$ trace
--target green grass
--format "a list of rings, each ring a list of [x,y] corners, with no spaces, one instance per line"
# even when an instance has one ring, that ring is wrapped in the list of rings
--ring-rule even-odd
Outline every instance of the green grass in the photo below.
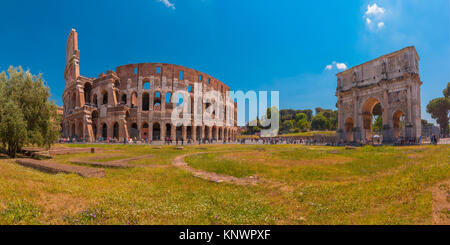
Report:
[[[161,149],[154,149],[150,146],[114,145],[94,146],[104,148],[104,153],[96,154],[114,160],[145,155],[154,157],[133,162],[140,165],[167,165],[160,168],[106,169],[106,178],[84,178],[74,174],[49,174],[15,164],[13,159],[0,160],[0,224],[73,224],[77,225],[104,224],[431,224],[432,197],[430,188],[450,178],[449,146],[403,147],[367,147],[350,150],[342,148],[313,146],[279,145],[260,146],[236,145],[189,146],[180,151],[171,146],[165,146]],[[191,173],[171,166],[171,161],[178,155],[196,152],[208,152],[208,154],[190,156],[186,160],[193,168],[239,177],[258,176],[269,181],[253,186],[240,186],[231,184],[210,182],[194,177]],[[56,156],[54,160],[67,165],[72,160],[93,157],[90,153]],[[71,147],[92,147],[92,145],[71,145]]]

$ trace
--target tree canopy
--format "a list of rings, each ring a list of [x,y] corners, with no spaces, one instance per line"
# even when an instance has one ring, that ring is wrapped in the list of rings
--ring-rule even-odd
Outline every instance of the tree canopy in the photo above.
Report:
[[[29,71],[25,71],[20,67],[18,68],[10,67],[7,72],[0,73],[0,140],[10,156],[14,157],[25,145],[33,145],[49,147],[59,136],[59,124],[56,105],[50,99],[50,90],[46,85],[41,75],[32,75]]]
[[[427,111],[436,122],[440,125],[441,133],[446,136],[450,135],[449,134],[449,119],[448,115],[450,108],[450,104],[449,89],[450,83],[448,83],[446,88],[442,91],[445,97],[438,98],[431,100],[427,106]]]

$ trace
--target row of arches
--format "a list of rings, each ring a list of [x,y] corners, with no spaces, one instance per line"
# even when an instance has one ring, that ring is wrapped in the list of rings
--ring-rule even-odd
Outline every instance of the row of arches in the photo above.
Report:
[[[169,123],[163,123],[155,122],[150,124],[144,121],[139,129],[138,123],[131,123],[128,127],[128,137],[135,139],[151,139],[155,141],[163,140],[169,136],[172,140],[186,140],[190,139],[196,141],[200,141],[203,139],[209,139],[222,141],[225,140],[227,141],[236,139],[237,133],[236,129],[225,127],[219,127],[215,126],[211,127],[207,126],[179,126],[177,127]],[[120,134],[121,126],[118,122],[114,122],[109,125],[105,122],[92,124],[93,136],[96,140],[100,137],[104,139],[114,139],[118,140],[125,138],[124,133]],[[113,127],[111,131],[109,131],[109,127]]]
[[[392,114],[392,118],[384,118],[390,115],[384,115],[383,112],[384,111],[382,105],[378,99],[374,98],[370,98],[366,100],[361,109],[362,123],[361,127],[362,133],[361,138],[371,141],[382,140],[383,134],[383,127],[386,122],[391,122],[390,129],[392,130],[392,134],[395,139],[406,136],[406,114],[401,110],[395,110]],[[358,123],[357,123],[353,117],[346,117],[344,123],[344,137],[347,142],[353,142],[357,140],[355,137],[355,128]]]

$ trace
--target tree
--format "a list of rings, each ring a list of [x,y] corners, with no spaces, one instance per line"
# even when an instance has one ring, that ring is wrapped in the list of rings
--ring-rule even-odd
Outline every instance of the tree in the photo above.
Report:
[[[329,120],[322,115],[321,114],[317,114],[319,115],[314,116],[311,123],[311,128],[314,130],[324,130],[328,129],[328,128],[330,124]]]
[[[0,136],[3,142],[7,144],[7,152],[10,157],[15,157],[17,153],[25,142],[27,137],[26,124],[25,125],[24,117],[19,107],[11,101],[9,101],[3,105],[0,123]]]
[[[297,127],[303,132],[305,132],[309,130],[311,126],[309,122],[308,123],[307,118],[303,118],[298,121],[297,122]]]
[[[297,121],[300,121],[304,119],[307,121],[308,121],[308,118],[306,114],[304,113],[297,113],[295,117],[296,122]]]
[[[427,112],[431,115],[433,119],[436,119],[437,123],[440,125],[441,133],[447,136],[449,132],[449,120],[448,113],[450,109],[450,102],[449,98],[442,98],[433,99],[427,106]]]
[[[373,124],[372,128],[374,132],[380,133],[382,130],[383,123],[382,120],[382,116],[377,116]]]
[[[21,67],[17,68],[9,67],[7,76],[5,72],[0,73],[0,129],[0,140],[8,149],[8,154],[13,157],[26,145],[33,145],[50,147],[59,136],[59,123],[57,115],[57,108],[55,104],[49,100],[50,96],[49,88],[45,84],[41,75],[35,76],[28,71],[24,71]]]

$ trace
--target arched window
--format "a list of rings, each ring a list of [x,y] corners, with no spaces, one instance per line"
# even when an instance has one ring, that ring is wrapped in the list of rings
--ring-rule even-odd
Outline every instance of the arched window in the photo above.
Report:
[[[149,95],[148,93],[144,93],[142,99],[142,110],[144,111],[148,111],[149,109]]]
[[[138,103],[137,97],[137,93],[135,92],[133,92],[131,98],[131,108],[136,108]]]
[[[127,95],[125,94],[123,94],[121,98],[121,100],[122,104],[126,104],[127,102]]]
[[[155,92],[154,99],[154,106],[160,106],[161,104],[161,93],[159,92]]]
[[[113,137],[114,139],[118,139],[119,137],[119,124],[117,122],[114,124],[113,131]]]
[[[150,81],[146,79],[146,80],[143,81],[143,86],[145,90],[150,90],[151,88]]]
[[[192,85],[189,85],[187,90],[190,94],[192,91]]]
[[[107,134],[107,126],[105,122],[102,127],[102,138],[105,139],[106,139],[108,135]]]
[[[183,105],[183,95],[180,93],[178,93],[177,96],[177,106],[182,105]]]
[[[171,95],[173,95],[169,92],[168,92],[165,97],[165,102],[166,104],[170,104],[171,102]]]
[[[97,119],[98,119],[99,115],[97,110],[94,110],[91,115],[91,117],[93,121]]]
[[[93,104],[96,106],[98,106],[97,95],[98,94],[94,94],[93,100]]]
[[[73,93],[71,97],[71,105],[72,109],[75,109],[76,105],[76,93]]]
[[[106,92],[103,93],[103,98],[102,103],[103,105],[108,104],[108,93]]]
[[[89,82],[85,83],[84,88],[84,92],[85,104],[90,104],[91,98],[91,94],[92,86]]]
[[[183,72],[184,71],[179,71],[179,80],[183,80],[184,75]]]

